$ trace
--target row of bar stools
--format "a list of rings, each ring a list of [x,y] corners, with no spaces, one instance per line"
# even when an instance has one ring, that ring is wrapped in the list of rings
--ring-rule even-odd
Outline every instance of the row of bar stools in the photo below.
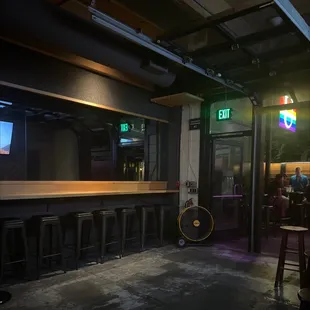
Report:
[[[0,280],[2,279],[5,270],[5,266],[20,263],[24,263],[26,273],[28,273],[28,249],[26,232],[25,223],[23,220],[14,218],[6,218],[0,219],[1,237],[1,250],[0,263],[1,267],[0,274]],[[16,238],[20,238],[20,242],[16,242]],[[22,247],[18,246],[22,244]]]
[[[280,250],[278,263],[275,282],[275,288],[283,284],[283,278],[284,270],[297,271],[300,275],[300,287],[303,288],[304,284],[304,277],[306,269],[305,254],[304,235],[308,230],[307,228],[296,226],[281,226],[282,232],[282,237]],[[287,247],[289,233],[293,233],[297,234],[298,242],[298,249],[292,249]],[[297,264],[290,263],[286,263],[286,253],[297,254],[299,258],[299,263]],[[298,270],[285,267],[285,265],[296,267],[298,267]]]
[[[60,219],[58,216],[48,215],[39,215],[33,217],[32,220],[35,228],[37,243],[37,252],[36,256],[37,260],[37,280],[40,276],[41,272],[42,262],[44,259],[48,259],[50,268],[54,257],[59,258],[62,266],[63,271],[66,272],[65,260],[64,253],[62,232]],[[47,235],[49,240],[49,246],[47,250],[45,246],[47,244],[44,242]],[[56,247],[54,250],[54,231],[56,234]]]

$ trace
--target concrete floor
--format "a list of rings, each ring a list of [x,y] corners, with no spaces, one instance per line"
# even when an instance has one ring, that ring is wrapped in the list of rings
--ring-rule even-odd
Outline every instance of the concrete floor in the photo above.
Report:
[[[114,259],[103,264],[89,266],[76,271],[72,271],[36,281],[6,287],[13,295],[12,300],[0,308],[3,309],[35,310],[66,309],[87,310],[112,309],[170,309],[174,308],[179,310],[226,309],[240,310],[247,309],[263,310],[282,309],[298,309],[299,304],[296,295],[299,283],[298,274],[287,272],[285,283],[282,291],[275,291],[273,285],[277,260],[271,257],[253,256],[241,252],[233,251],[222,245],[209,247],[188,247],[184,249],[178,249],[173,246],[149,250],[143,253],[130,255],[121,259]]]

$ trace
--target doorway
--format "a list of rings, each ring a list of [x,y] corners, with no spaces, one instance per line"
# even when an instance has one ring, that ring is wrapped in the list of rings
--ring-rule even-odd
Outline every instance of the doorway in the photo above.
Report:
[[[211,167],[211,197],[210,210],[214,218],[215,224],[215,232],[222,232],[229,237],[239,235],[246,233],[245,212],[247,200],[250,194],[251,174],[251,131],[246,132],[239,132],[227,135],[223,134],[211,135],[212,144]]]

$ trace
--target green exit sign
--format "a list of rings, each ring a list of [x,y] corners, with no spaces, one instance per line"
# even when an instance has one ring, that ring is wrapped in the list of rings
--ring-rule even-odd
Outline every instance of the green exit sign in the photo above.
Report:
[[[223,109],[217,110],[216,115],[216,117],[217,121],[230,120],[232,115],[232,109],[230,108],[225,108],[227,109]]]
[[[120,132],[129,132],[130,130],[130,125],[127,123],[123,123],[121,124],[120,125]]]

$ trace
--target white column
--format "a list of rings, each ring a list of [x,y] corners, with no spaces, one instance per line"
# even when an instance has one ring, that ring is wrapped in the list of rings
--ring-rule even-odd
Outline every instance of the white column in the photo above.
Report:
[[[183,208],[184,204],[188,199],[193,198],[194,204],[198,206],[198,194],[190,194],[188,189],[185,185],[186,181],[196,181],[199,188],[198,180],[199,176],[199,166],[200,144],[200,130],[189,130],[189,119],[200,118],[200,114],[201,104],[197,103],[183,106],[182,113],[181,133],[180,150],[180,188],[179,195],[180,207]]]

